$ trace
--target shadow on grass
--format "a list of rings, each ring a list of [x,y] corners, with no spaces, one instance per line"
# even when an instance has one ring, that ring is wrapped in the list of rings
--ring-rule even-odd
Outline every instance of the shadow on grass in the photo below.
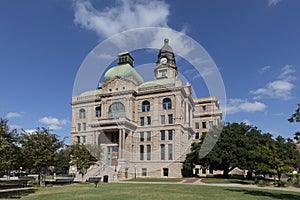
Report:
[[[24,189],[26,190],[21,190],[5,191],[1,192],[0,190],[0,199],[19,199],[24,196],[26,196],[30,194],[35,192],[37,190],[35,189]]]
[[[233,192],[240,192],[244,194],[256,196],[258,200],[259,199],[261,199],[258,197],[270,197],[274,199],[280,199],[291,200],[300,199],[300,192],[299,195],[294,194],[290,194],[280,191],[270,191],[252,190],[235,189],[231,189],[227,188],[229,189],[224,189]]]

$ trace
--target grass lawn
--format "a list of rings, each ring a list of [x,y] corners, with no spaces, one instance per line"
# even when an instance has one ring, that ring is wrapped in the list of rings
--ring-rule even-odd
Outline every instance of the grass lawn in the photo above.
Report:
[[[93,184],[76,184],[64,186],[50,187],[39,188],[36,190],[28,191],[24,193],[21,199],[36,200],[50,200],[54,199],[65,200],[80,200],[84,199],[87,200],[91,199],[118,200],[129,199],[138,200],[136,199],[151,200],[153,199],[158,200],[162,199],[166,200],[170,199],[175,200],[188,199],[227,200],[245,200],[286,199],[300,199],[300,193],[296,192],[292,192],[275,190],[247,189],[243,188],[223,187],[218,187],[198,185],[170,184],[154,184],[156,183],[148,184],[135,184],[128,182],[124,183],[113,183],[101,184],[99,188],[95,188]],[[0,199],[5,198],[10,198],[10,196],[1,196],[5,193],[0,191]]]
[[[252,184],[255,182],[252,180],[244,180],[244,181],[240,179],[225,179],[221,178],[223,179],[219,178],[205,178],[201,180],[201,182],[209,184],[210,183],[223,183],[221,184],[225,183],[226,185],[226,183],[230,184],[234,183],[243,184]]]

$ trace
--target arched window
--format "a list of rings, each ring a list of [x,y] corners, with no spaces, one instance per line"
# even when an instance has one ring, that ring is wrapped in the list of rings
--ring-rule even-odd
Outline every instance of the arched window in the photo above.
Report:
[[[163,109],[166,110],[168,110],[172,108],[172,103],[170,98],[165,98],[164,97],[163,102],[162,106],[163,104]]]
[[[81,119],[85,119],[86,115],[85,109],[80,109],[79,112],[79,118]]]
[[[125,108],[123,104],[119,102],[114,102],[116,103],[111,104],[109,108],[108,116],[109,118],[113,118],[124,117],[125,115]]]
[[[150,110],[150,102],[148,101],[143,101],[142,104],[142,112],[149,112]]]
[[[97,118],[100,117],[101,117],[101,106],[97,106],[95,109],[95,114]]]

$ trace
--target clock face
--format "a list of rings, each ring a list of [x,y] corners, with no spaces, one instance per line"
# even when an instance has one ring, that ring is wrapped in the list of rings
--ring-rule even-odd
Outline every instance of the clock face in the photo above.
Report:
[[[166,64],[167,62],[167,58],[164,57],[160,59],[160,63],[162,64]]]

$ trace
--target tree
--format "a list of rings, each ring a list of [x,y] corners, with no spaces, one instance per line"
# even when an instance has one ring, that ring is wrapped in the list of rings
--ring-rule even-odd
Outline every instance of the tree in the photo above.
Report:
[[[298,107],[293,115],[288,119],[291,123],[294,122],[300,122],[300,103],[298,103]]]
[[[55,161],[57,160],[57,156],[59,151],[64,145],[64,140],[60,140],[58,135],[54,134],[50,134],[48,129],[44,128],[39,128],[33,133],[29,133],[22,131],[20,141],[22,149],[22,153],[24,160],[24,165],[26,169],[27,169],[29,173],[38,173],[43,175],[49,171],[49,166],[55,166]],[[42,183],[41,179],[39,183]]]
[[[86,174],[89,167],[96,163],[97,160],[90,152],[86,147],[84,144],[74,144],[69,147],[70,149],[70,154],[71,160],[70,165],[76,166],[78,171],[79,169],[82,176],[82,180],[85,174]],[[83,179],[82,181],[84,181]]]
[[[14,130],[10,131],[9,128],[8,124],[8,120],[0,118],[0,166],[0,170],[5,170],[8,174],[11,170],[15,169],[19,169],[20,149],[18,145],[18,136],[16,130]]]
[[[244,123],[227,123],[222,130],[221,134],[219,138],[213,149],[203,158],[199,158],[199,151],[203,144],[203,137],[218,137],[219,132],[217,127],[213,127],[207,134],[202,136],[201,141],[192,145],[191,153],[187,155],[186,161],[183,166],[191,168],[195,165],[200,165],[204,168],[207,168],[217,170],[223,170],[223,175],[226,176],[236,167],[243,168],[241,169],[248,167],[249,150],[253,147],[248,143],[250,142],[249,137],[245,136],[250,133],[259,135],[260,133],[256,127],[249,126]]]

